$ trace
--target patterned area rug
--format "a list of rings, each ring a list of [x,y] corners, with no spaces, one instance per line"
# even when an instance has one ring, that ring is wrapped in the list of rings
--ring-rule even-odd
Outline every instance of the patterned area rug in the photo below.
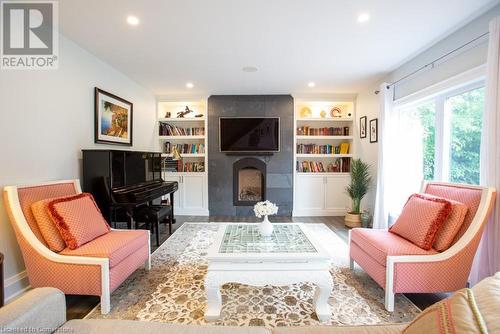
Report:
[[[237,284],[227,284],[223,286],[222,293],[223,306],[221,320],[207,324],[204,318],[206,303],[203,282],[207,270],[206,253],[220,224],[214,223],[184,223],[152,256],[152,268],[149,273],[142,269],[137,271],[114,292],[111,297],[112,309],[108,315],[102,316],[98,306],[86,318],[106,318],[164,322],[168,323],[226,325],[246,326],[251,325],[271,327],[286,326],[319,325],[312,303],[315,286],[306,282],[283,287],[268,286],[260,288]],[[411,320],[421,311],[402,295],[396,295],[396,312],[390,313],[385,311],[383,303],[384,291],[359,268],[354,271],[349,270],[347,259],[347,245],[332,231],[325,224],[307,224],[319,240],[329,251],[332,256],[331,273],[334,285],[329,301],[332,311],[332,316],[329,324],[348,325],[391,323],[406,322]]]

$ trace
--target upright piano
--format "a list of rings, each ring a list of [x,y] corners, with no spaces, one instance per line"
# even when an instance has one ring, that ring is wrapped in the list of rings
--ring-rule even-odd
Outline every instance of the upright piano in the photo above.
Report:
[[[114,209],[121,207],[127,210],[131,210],[135,207],[161,201],[161,197],[169,195],[173,219],[173,205],[174,198],[173,194],[178,188],[178,182],[164,182],[161,177],[161,153],[155,152],[145,152],[122,150],[82,150],[83,160],[83,191],[91,193],[94,197],[102,213],[111,224]]]

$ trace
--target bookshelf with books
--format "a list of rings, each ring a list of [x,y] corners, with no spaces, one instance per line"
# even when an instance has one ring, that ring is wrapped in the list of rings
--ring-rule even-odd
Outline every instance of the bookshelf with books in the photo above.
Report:
[[[162,178],[167,181],[177,181],[180,189],[174,194],[175,213],[181,215],[208,215],[208,184],[207,177],[208,155],[206,150],[207,144],[207,98],[198,98],[189,100],[159,99],[157,105],[158,138],[162,152]]]
[[[332,98],[295,98],[295,126],[294,141],[295,145],[294,158],[294,216],[329,216],[344,215],[350,203],[344,189],[350,179],[350,164],[355,152],[354,141],[355,121],[355,95],[340,99]]]

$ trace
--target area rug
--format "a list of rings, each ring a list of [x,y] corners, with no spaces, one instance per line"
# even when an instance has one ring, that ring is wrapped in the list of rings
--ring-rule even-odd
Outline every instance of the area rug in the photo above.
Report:
[[[204,316],[206,301],[204,290],[204,279],[207,269],[206,257],[208,248],[212,241],[219,226],[219,223],[185,223],[159,248],[152,254],[152,269],[148,272],[142,269],[138,270],[113,293],[111,299],[112,310],[109,314],[101,316],[99,306],[85,318],[96,318],[127,319],[181,324],[251,326],[267,326],[265,327],[319,325],[312,303],[315,286],[309,283],[303,283],[282,287],[265,286],[260,288],[237,284],[225,284],[222,289],[222,298],[223,304],[220,321],[206,322]],[[332,312],[331,320],[326,324],[349,325],[395,323],[410,321],[421,311],[402,295],[397,295],[395,313],[385,311],[383,302],[384,292],[376,283],[359,268],[352,272],[348,267],[346,243],[324,224],[306,224],[332,256],[331,273],[334,283],[329,302]]]

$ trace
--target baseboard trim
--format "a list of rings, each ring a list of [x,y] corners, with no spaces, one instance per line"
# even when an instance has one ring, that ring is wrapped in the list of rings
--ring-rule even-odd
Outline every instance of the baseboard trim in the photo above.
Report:
[[[301,209],[297,210],[293,210],[292,215],[294,217],[303,217],[316,216],[314,217],[321,216],[345,216],[347,210],[343,209],[325,209],[327,210],[322,209],[316,210],[312,209],[305,209],[299,210]]]
[[[20,295],[24,293],[31,288],[26,270],[23,271],[12,276],[4,280],[5,290],[5,302],[7,303],[18,297]]]
[[[174,212],[175,215],[184,216],[209,216],[209,211],[207,210],[199,209],[175,209]]]

